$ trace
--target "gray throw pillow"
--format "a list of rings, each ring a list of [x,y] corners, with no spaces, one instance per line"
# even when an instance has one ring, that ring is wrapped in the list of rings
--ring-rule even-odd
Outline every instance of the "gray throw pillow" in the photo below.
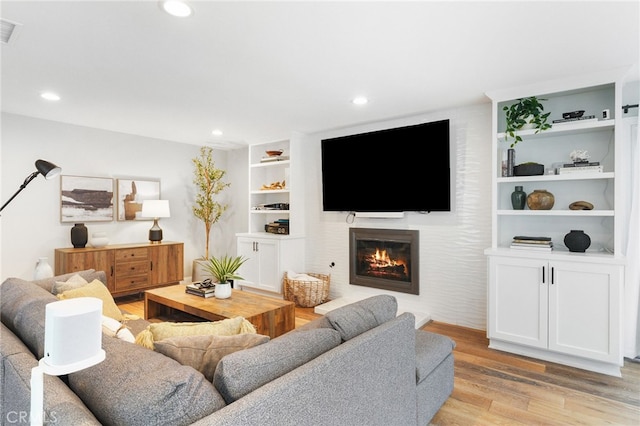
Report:
[[[396,317],[397,313],[397,302],[395,297],[387,295],[377,295],[336,309],[327,313],[326,316],[333,328],[339,332],[344,342],[356,336],[380,325]]]
[[[286,334],[272,340],[265,344],[227,355],[221,359],[215,371],[213,383],[228,404],[243,397],[267,383],[291,371],[331,349],[341,344],[339,333],[332,329],[326,328],[320,328],[311,330]]]
[[[102,342],[106,355],[105,360],[95,366],[68,375],[69,385],[102,424],[137,426],[160,425],[189,425],[225,406],[224,400],[209,381],[200,373],[188,366],[181,365],[176,361],[161,354],[142,347],[113,337],[103,336]]]

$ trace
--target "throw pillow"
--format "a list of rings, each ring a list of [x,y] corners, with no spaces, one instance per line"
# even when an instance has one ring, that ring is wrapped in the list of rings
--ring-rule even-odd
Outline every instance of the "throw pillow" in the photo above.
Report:
[[[62,300],[81,297],[95,297],[101,299],[103,302],[103,314],[118,321],[123,321],[123,316],[120,310],[117,306],[111,294],[105,285],[100,281],[96,279],[90,283],[78,288],[66,291],[57,295],[58,299]]]
[[[329,321],[334,329],[340,332],[343,341],[346,341],[360,334],[378,326],[394,318],[397,313],[397,302],[395,297],[387,295],[378,295],[338,308],[327,313],[326,317]]]
[[[132,343],[134,343],[135,339],[133,335],[129,329],[125,325],[118,321],[112,318],[102,315],[102,330],[104,334],[111,337],[115,337],[122,340]]]
[[[137,335],[135,343],[149,349],[154,349],[154,342],[177,336],[212,335],[222,335],[226,336],[250,333],[255,334],[257,329],[248,321],[242,317],[236,317],[214,322],[189,322],[177,323],[167,322],[150,324],[146,329]]]
[[[55,296],[65,291],[75,289],[84,286],[89,282],[78,274],[75,274],[66,281],[55,281],[52,288],[52,292]]]
[[[181,365],[174,360],[159,353],[113,338],[103,335],[102,346],[106,353],[105,361],[91,367],[68,375],[69,387],[82,399],[85,404],[103,425],[149,426],[147,425],[184,426],[190,425],[225,406],[224,400],[211,383],[200,373],[188,366]]]
[[[338,346],[341,342],[340,334],[335,330],[328,328],[321,328],[286,334],[272,340],[266,344],[230,354],[220,360],[215,371],[213,383],[228,404],[232,403],[269,382],[297,368],[324,353]]]
[[[197,336],[181,336],[165,339],[154,343],[156,351],[172,358],[181,364],[190,366],[199,371],[210,381],[213,381],[213,377],[217,364],[225,355],[266,343],[270,340],[269,336],[254,334],[241,334],[232,336],[217,336],[213,335]]]

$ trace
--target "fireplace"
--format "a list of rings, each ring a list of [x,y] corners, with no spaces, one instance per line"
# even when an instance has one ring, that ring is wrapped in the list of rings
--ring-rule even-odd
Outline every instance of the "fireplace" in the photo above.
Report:
[[[363,228],[349,228],[349,250],[350,260],[349,267],[351,284],[419,295],[419,232],[415,230],[402,230]]]

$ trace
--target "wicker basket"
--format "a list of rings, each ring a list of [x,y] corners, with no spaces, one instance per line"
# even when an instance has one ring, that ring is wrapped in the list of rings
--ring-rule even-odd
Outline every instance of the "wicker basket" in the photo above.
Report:
[[[329,295],[330,279],[330,275],[307,273],[307,275],[320,279],[322,281],[305,281],[289,279],[286,271],[283,278],[283,292],[285,300],[293,301],[298,307],[313,307],[328,301]]]

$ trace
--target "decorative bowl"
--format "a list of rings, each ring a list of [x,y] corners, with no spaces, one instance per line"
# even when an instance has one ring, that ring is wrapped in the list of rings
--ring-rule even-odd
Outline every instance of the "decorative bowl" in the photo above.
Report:
[[[265,151],[268,156],[280,156],[283,152],[283,150],[269,150]]]

